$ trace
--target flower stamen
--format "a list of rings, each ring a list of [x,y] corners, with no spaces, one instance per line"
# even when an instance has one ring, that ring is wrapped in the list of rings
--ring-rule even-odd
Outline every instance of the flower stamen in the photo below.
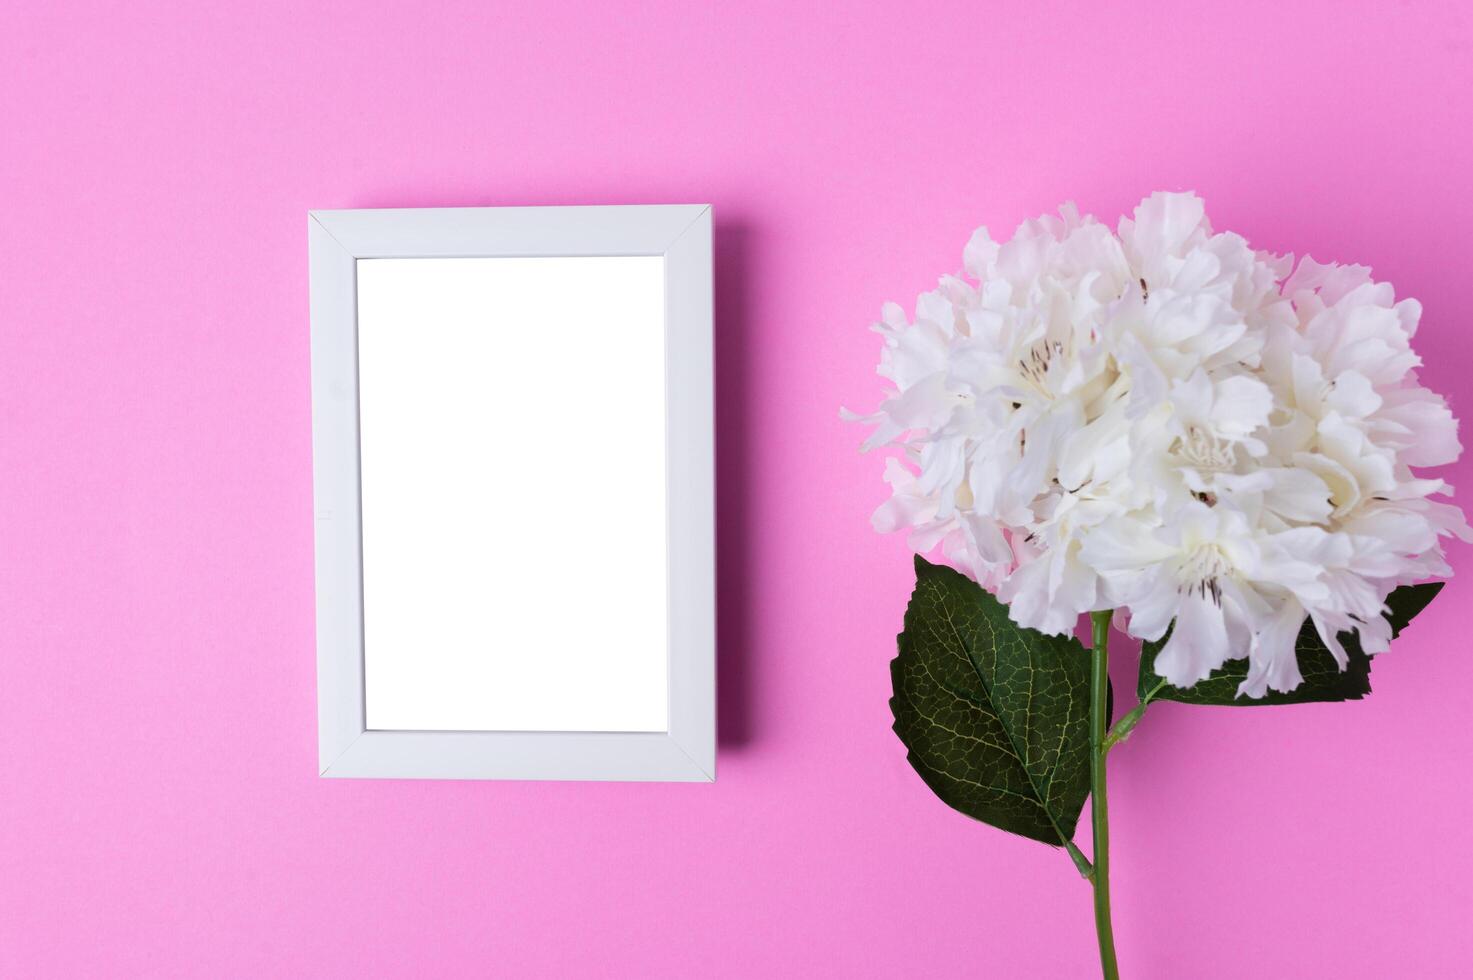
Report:
[[[1179,582],[1178,593],[1186,595],[1195,593],[1204,598],[1211,598],[1215,605],[1221,606],[1221,579],[1231,574],[1232,566],[1216,544],[1203,544],[1193,549],[1183,560],[1178,570]]]

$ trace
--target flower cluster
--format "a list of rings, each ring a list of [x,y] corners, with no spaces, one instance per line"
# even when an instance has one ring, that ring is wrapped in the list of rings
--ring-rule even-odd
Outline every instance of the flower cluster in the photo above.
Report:
[[[1371,278],[1368,269],[1256,252],[1237,234],[1212,232],[1199,197],[1158,192],[1114,230],[1066,205],[1059,216],[1026,221],[1006,244],[978,230],[964,250],[964,270],[918,298],[914,320],[889,303],[875,329],[885,338],[879,373],[895,386],[875,414],[857,418],[876,426],[865,447],[899,446],[904,458],[888,458],[885,477],[894,494],[873,516],[878,531],[909,530],[916,551],[936,548],[1007,603],[1016,622],[1050,633],[1069,633],[1087,611],[1116,609],[1130,634],[1151,641],[1171,632],[1153,667],[1176,686],[1190,686],[1230,659],[1250,659],[1241,695],[1291,690],[1301,682],[1294,642],[1306,616],[1344,667],[1339,631],[1355,630],[1366,652],[1384,651],[1390,638],[1383,600],[1398,585],[1447,574],[1439,536],[1473,537],[1458,508],[1432,498],[1452,488],[1413,470],[1453,462],[1460,452],[1456,422],[1442,398],[1419,384],[1411,345],[1421,306]]]

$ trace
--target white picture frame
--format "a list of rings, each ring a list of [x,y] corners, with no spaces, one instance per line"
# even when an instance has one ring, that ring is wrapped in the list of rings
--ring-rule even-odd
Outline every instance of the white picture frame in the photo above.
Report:
[[[319,738],[319,771],[325,777],[400,778],[711,781],[716,772],[713,363],[712,359],[712,217],[708,205],[320,210],[308,214],[310,289]],[[366,723],[358,340],[358,262],[376,258],[579,257],[593,256],[661,256],[664,264],[665,498],[668,715],[666,731],[423,731],[370,729]]]

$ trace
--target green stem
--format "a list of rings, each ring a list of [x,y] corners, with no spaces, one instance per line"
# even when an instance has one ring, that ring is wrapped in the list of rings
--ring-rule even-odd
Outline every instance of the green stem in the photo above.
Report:
[[[1092,613],[1092,670],[1090,716],[1091,772],[1091,801],[1093,840],[1093,884],[1095,918],[1101,961],[1102,974],[1105,980],[1119,980],[1110,911],[1109,884],[1109,841],[1106,784],[1106,722],[1108,687],[1108,640],[1112,612],[1108,610]]]

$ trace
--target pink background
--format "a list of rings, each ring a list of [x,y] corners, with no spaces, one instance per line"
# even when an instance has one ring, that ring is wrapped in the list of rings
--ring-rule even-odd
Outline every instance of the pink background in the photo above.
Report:
[[[1368,263],[1427,306],[1419,342],[1429,382],[1472,414],[1468,229],[1473,221],[1473,31],[1456,3],[1154,4],[792,4],[419,3],[7,4],[0,18],[0,745],[0,976],[1087,977],[1096,968],[1087,889],[1062,853],[974,824],[938,803],[911,772],[889,727],[887,662],[912,576],[902,539],[875,537],[866,520],[885,489],[836,409],[874,404],[876,340],[865,328],[886,298],[904,301],[954,267],[975,224],[1002,231],[1069,198],[1111,220],[1153,188],[1197,188],[1215,220],[1265,247]],[[698,786],[336,781],[316,778],[305,217],[309,207],[711,201],[717,213],[720,500],[721,779]],[[1112,759],[1118,941],[1128,977],[1446,977],[1464,974],[1473,951],[1473,847],[1466,832],[1473,756],[1465,584],[1458,580],[1375,668],[1376,695],[1353,705],[1255,711],[1159,707]],[[595,493],[562,533],[603,515]]]

